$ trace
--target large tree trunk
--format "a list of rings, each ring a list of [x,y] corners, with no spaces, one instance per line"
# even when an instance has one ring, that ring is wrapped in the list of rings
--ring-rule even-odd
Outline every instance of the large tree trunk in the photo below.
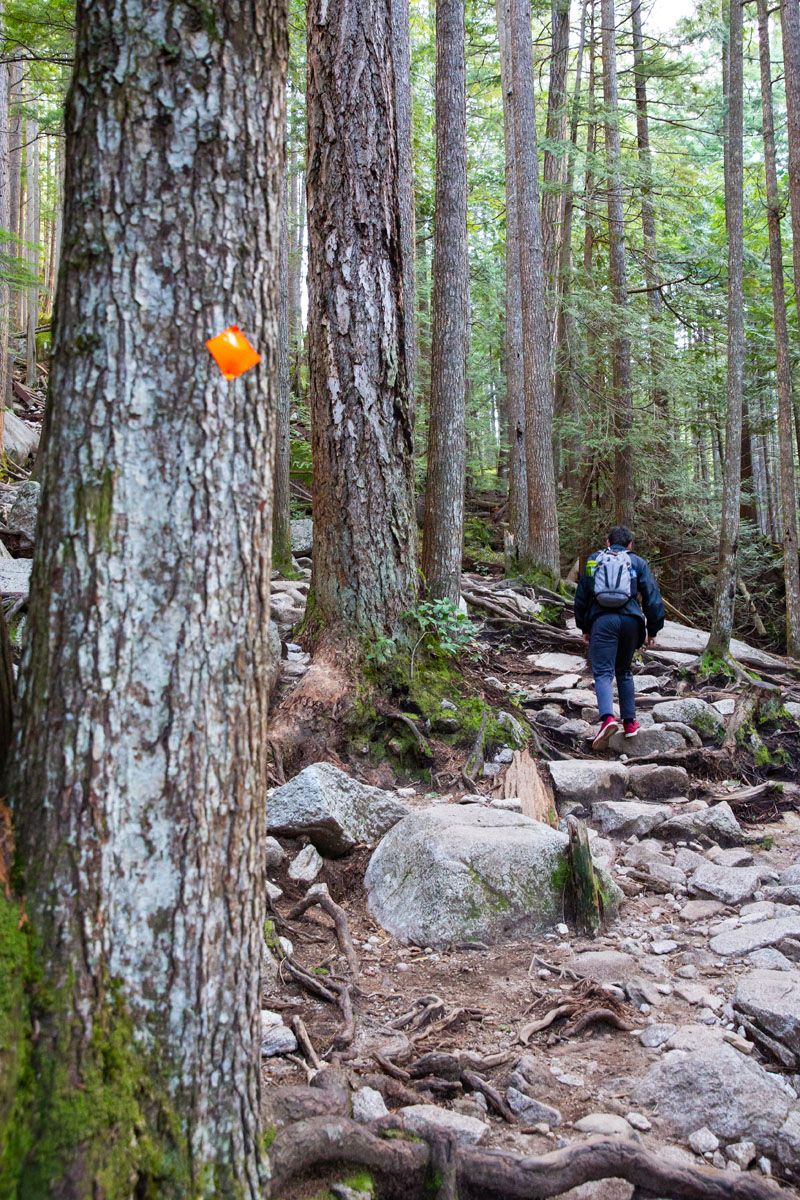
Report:
[[[282,176],[279,224],[279,285],[278,376],[272,536],[272,565],[283,574],[292,573],[292,559],[290,513],[290,281],[288,202],[288,171]]]
[[[0,67],[0,229],[7,232],[10,226],[11,204],[11,186],[9,166],[9,68],[4,63]],[[9,306],[10,290],[7,282],[1,281],[0,286],[0,454],[2,454],[4,439],[5,409],[11,403],[11,374],[9,368]],[[2,32],[4,17],[4,4],[0,2],[0,32]],[[7,244],[4,251],[9,252]]]
[[[436,180],[434,230],[431,393],[428,433],[428,455],[422,564],[423,576],[430,595],[457,603],[460,596],[466,450],[465,418],[468,303],[465,27],[464,0],[436,0]]]
[[[517,186],[525,396],[525,428],[529,515],[529,541],[527,566],[556,578],[560,572],[558,523],[552,442],[554,399],[544,280],[533,79],[531,23],[529,0],[511,0],[508,32],[512,53],[512,78]]]
[[[612,349],[615,449],[614,484],[616,519],[629,527],[633,525],[635,505],[634,456],[632,441],[633,409],[630,338],[627,332],[627,273],[625,255],[624,210],[621,169],[614,0],[601,0],[603,90],[605,106],[605,136],[607,159],[607,189],[610,285],[614,304]]]
[[[265,1181],[259,1112],[262,927],[265,914],[266,738],[271,506],[277,370],[277,245],[286,55],[285,14],[278,0],[218,0],[207,19],[195,7],[122,0],[79,0],[74,76],[66,115],[67,166],[64,253],[57,298],[51,395],[43,444],[43,491],[30,606],[31,637],[26,654],[15,801],[27,915],[35,932],[41,978],[35,993],[34,1099],[23,1116],[33,1144],[24,1166],[26,1194],[70,1200],[206,1196],[261,1198]],[[203,346],[235,318],[263,355],[260,367],[227,384]]]
[[[800,314],[800,7],[797,0],[781,0],[780,6],[787,118],[788,170],[792,236],[792,251],[795,286],[795,299]],[[798,451],[800,454],[800,433],[798,433]]]
[[[518,209],[516,167],[511,55],[508,33],[510,0],[496,0],[496,11],[500,57],[501,83],[503,95],[506,206],[505,313],[504,363],[506,387],[506,408],[508,431],[508,526],[513,539],[515,555],[525,560],[529,551],[529,522],[525,442],[525,408]]]
[[[416,581],[415,528],[412,480],[413,410],[408,363],[407,319],[401,206],[399,201],[392,0],[348,0],[340,5],[311,0],[308,16],[308,93],[309,333],[313,468],[314,547],[308,633],[332,646],[395,630],[400,614],[412,603]]]
[[[551,9],[552,20],[550,70],[546,127],[546,146],[543,165],[542,211],[541,215],[542,229],[543,259],[548,316],[551,341],[554,349],[558,298],[558,265],[560,240],[562,235],[563,194],[566,160],[564,145],[567,123],[566,87],[569,50],[570,20],[570,0],[552,0]]]
[[[416,348],[415,297],[415,204],[412,147],[411,53],[409,0],[391,0],[392,56],[394,76],[395,140],[397,159],[397,192],[399,213],[404,309],[405,316],[403,324],[408,391],[412,406],[413,420],[417,352]]]
[[[793,433],[793,400],[788,328],[783,271],[781,228],[781,204],[778,186],[774,132],[768,10],[766,0],[757,0],[759,39],[767,211],[775,331],[776,371],[778,402],[778,433],[780,464],[780,525],[783,546],[786,598],[786,627],[787,653],[800,658],[800,571],[798,563],[797,501],[796,496]]]
[[[712,656],[727,656],[732,632],[737,573],[741,468],[744,348],[743,257],[743,14],[740,0],[730,0],[727,36],[725,151],[725,191],[728,246],[728,273],[727,415],[719,559],[714,606],[708,650]]]

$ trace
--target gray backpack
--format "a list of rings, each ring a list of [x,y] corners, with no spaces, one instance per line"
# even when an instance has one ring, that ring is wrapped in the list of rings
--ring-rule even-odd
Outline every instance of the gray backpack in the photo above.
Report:
[[[596,566],[593,577],[594,593],[595,600],[603,609],[622,609],[636,593],[636,577],[629,554],[624,550],[604,550],[596,557]]]

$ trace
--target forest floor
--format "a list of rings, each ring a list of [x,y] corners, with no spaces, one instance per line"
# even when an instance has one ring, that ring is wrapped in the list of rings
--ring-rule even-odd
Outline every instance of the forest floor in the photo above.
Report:
[[[748,1037],[732,1007],[739,980],[761,965],[786,970],[800,1021],[800,991],[794,966],[800,947],[791,937],[754,956],[722,956],[709,946],[716,935],[787,913],[789,906],[765,898],[764,888],[800,859],[800,804],[797,719],[777,723],[765,741],[786,746],[761,773],[742,755],[740,774],[715,745],[647,757],[646,762],[687,762],[690,780],[687,796],[671,798],[676,810],[694,811],[727,796],[742,822],[744,847],[723,849],[720,862],[761,870],[760,882],[747,896],[721,901],[691,886],[691,868],[720,854],[714,842],[608,833],[595,844],[625,894],[620,915],[593,938],[579,936],[565,923],[554,931],[482,947],[444,949],[402,944],[384,931],[370,913],[363,877],[372,851],[364,846],[339,859],[326,858],[318,879],[344,911],[362,966],[353,994],[355,1034],[345,1051],[333,1048],[341,1023],[339,1008],[311,997],[285,974],[265,1003],[288,1023],[300,1016],[318,1055],[346,1071],[350,1088],[379,1087],[390,1109],[413,1102],[432,1102],[489,1124],[481,1145],[535,1156],[595,1135],[628,1136],[675,1165],[712,1163],[727,1170],[786,1175],[779,1161],[739,1131],[699,1157],[688,1145],[692,1117],[683,1122],[635,1098],[643,1079],[682,1034],[704,1045],[720,1037],[760,1062],[789,1087],[800,1083],[792,1052],[783,1063]],[[574,630],[500,624],[483,629],[486,694],[494,698],[505,688],[520,695],[544,756],[553,760],[594,759],[586,739],[592,712],[585,669],[554,692],[557,672],[539,669],[528,658],[548,651],[582,653]],[[286,915],[307,890],[287,871],[301,843],[283,838],[287,857],[270,875],[283,894],[272,904],[279,933],[289,938],[305,970],[320,977],[343,970],[340,950],[329,918],[315,907],[292,921]],[[655,654],[641,658],[636,671],[657,676],[659,686],[638,698],[644,714],[657,702],[697,695],[730,709],[742,693],[740,684],[697,685],[687,667],[703,636],[670,625]],[[559,1112],[549,1125],[497,1110],[479,1090],[470,1090],[428,1054],[462,1057],[472,1052],[482,1077],[502,1098],[521,1057],[530,1094]],[[392,782],[413,809],[464,802],[464,783],[443,793],[402,775]],[[335,1185],[348,1173],[329,1168],[294,1180],[286,1199],[349,1194]],[[525,1028],[572,999],[579,1017],[611,993],[620,1028],[603,1020],[557,1017],[539,1031]],[[303,1085],[312,1074],[302,1057],[265,1058],[264,1075],[273,1085]],[[629,1200],[635,1188],[622,1180],[603,1180],[563,1194],[597,1200]],[[505,765],[471,789],[489,805],[502,794]],[[302,676],[304,655],[293,652],[284,668],[283,690]],[[789,697],[799,692],[797,677],[785,660],[764,656],[789,684]],[[348,764],[348,771],[387,788],[389,778]],[[782,788],[757,787],[759,778],[782,781]],[[728,1080],[732,1096],[743,1082]],[[574,1123],[593,1116],[582,1131]]]

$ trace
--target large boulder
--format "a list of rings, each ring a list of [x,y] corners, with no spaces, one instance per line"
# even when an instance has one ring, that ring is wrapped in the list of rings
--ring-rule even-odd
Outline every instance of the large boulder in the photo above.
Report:
[[[636,1104],[656,1106],[660,1117],[685,1136],[704,1126],[726,1143],[752,1139],[762,1152],[774,1152],[777,1146],[779,1132],[790,1111],[791,1098],[778,1081],[750,1057],[743,1054],[711,1031],[697,1027],[680,1030],[680,1048],[669,1050],[650,1070],[634,1093]]]
[[[689,796],[690,782],[686,768],[676,765],[643,764],[628,767],[629,790],[641,800],[658,802],[681,796]]]
[[[493,941],[508,935],[523,936],[557,925],[563,918],[564,888],[567,876],[566,835],[518,813],[475,806],[449,805],[415,812],[399,823],[385,836],[371,858],[365,877],[370,911],[385,929],[402,942],[439,947],[472,940]]]
[[[293,519],[290,523],[291,548],[292,554],[296,556],[307,556],[311,554],[313,537],[313,521],[309,518]]]
[[[557,802],[582,804],[588,806],[599,800],[621,800],[625,793],[628,775],[624,764],[605,760],[572,760],[550,761],[547,765],[554,788]]]
[[[307,836],[322,854],[335,857],[346,853],[359,843],[374,843],[412,810],[393,793],[363,784],[331,764],[322,762],[307,767],[291,780],[273,791],[268,800],[268,826],[272,834],[289,837]]]
[[[800,973],[793,971],[757,969],[739,979],[733,1003],[734,1009],[751,1020],[760,1028],[780,1042],[796,1055],[800,1057]]]
[[[14,533],[21,534],[32,543],[34,542],[41,494],[41,486],[36,480],[28,480],[19,485],[15,491],[14,500],[8,516],[7,524],[10,531]]]
[[[685,697],[658,703],[653,707],[652,712],[656,721],[665,723],[670,722],[678,722],[689,726],[705,737],[713,738],[719,730],[724,729],[724,720],[721,714],[710,704],[698,697]]]
[[[726,929],[712,937],[709,944],[712,952],[725,957],[739,957],[760,949],[781,945],[787,939],[794,941],[800,938],[800,913],[792,913],[787,915],[783,914],[743,925],[737,928]]]

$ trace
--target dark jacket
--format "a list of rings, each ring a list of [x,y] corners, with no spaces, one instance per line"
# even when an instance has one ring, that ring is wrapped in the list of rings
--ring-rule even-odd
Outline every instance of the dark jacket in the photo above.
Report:
[[[629,551],[633,571],[636,575],[637,594],[641,601],[641,606],[634,595],[623,608],[611,610],[602,608],[594,599],[593,570],[600,550],[589,557],[586,570],[579,580],[574,605],[576,624],[583,633],[589,632],[594,621],[601,613],[611,611],[636,617],[642,626],[638,645],[643,645],[646,637],[655,637],[663,627],[665,619],[665,610],[658,586],[646,560]],[[611,549],[624,550],[622,546],[612,546]]]

